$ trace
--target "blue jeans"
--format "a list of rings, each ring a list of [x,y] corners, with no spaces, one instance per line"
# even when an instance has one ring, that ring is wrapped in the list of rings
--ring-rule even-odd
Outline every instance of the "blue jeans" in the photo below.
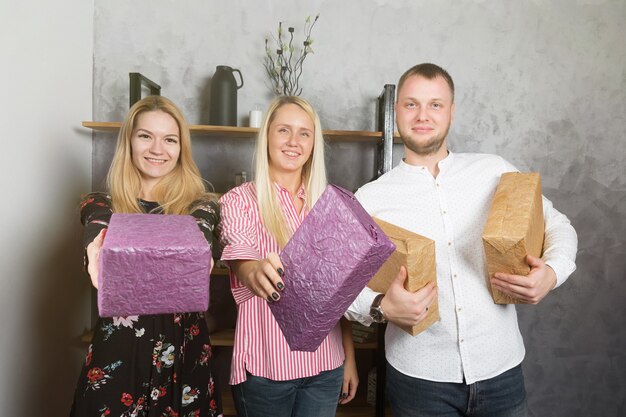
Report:
[[[436,382],[410,377],[396,370],[391,365],[387,364],[386,386],[394,417],[525,417],[527,413],[527,403],[521,364],[493,378],[468,385],[464,383],[446,383]]]
[[[339,400],[344,374],[343,365],[333,370],[322,372],[315,376],[284,381],[276,381],[252,375],[247,372],[247,380],[237,385],[232,386],[233,398],[238,417],[334,417]]]

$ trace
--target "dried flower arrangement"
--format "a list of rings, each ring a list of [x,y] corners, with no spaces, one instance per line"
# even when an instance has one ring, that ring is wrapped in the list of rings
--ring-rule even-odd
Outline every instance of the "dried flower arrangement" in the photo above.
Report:
[[[270,45],[270,38],[265,38],[265,52],[266,52],[264,64],[266,71],[271,81],[274,92],[280,95],[299,95],[303,92],[300,84],[303,67],[303,63],[308,55],[313,53],[312,45],[313,41],[311,37],[312,30],[319,17],[319,14],[312,20],[310,16],[306,18],[305,22],[304,31],[305,38],[301,47],[297,49],[294,40],[295,27],[288,27],[287,31],[289,35],[284,34],[282,21],[278,24],[277,37],[271,35],[276,45],[274,50]]]

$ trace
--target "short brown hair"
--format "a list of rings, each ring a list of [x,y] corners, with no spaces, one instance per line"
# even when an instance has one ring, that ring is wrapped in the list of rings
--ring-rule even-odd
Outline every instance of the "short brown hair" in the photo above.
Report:
[[[439,77],[443,78],[447,83],[450,89],[452,96],[452,102],[454,102],[454,97],[455,91],[453,79],[446,70],[432,63],[423,63],[414,66],[407,70],[399,79],[397,91],[399,92],[407,79],[412,76],[420,76],[430,80]]]

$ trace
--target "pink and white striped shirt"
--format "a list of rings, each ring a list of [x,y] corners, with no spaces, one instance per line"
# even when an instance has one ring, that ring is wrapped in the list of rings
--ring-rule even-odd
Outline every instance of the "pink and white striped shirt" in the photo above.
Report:
[[[230,275],[231,289],[238,308],[238,312],[230,380],[232,386],[246,381],[246,370],[253,375],[279,381],[314,376],[321,372],[337,368],[344,362],[344,355],[340,325],[338,323],[315,352],[303,352],[291,350],[265,300],[255,295],[241,283],[231,271]],[[222,260],[262,260],[271,252],[278,253],[280,249],[275,239],[263,226],[259,213],[255,187],[253,182],[247,182],[233,189],[221,197],[221,242],[223,246]],[[306,207],[298,214],[289,191],[275,184],[279,203],[289,226],[294,230],[301,224],[308,211]],[[296,197],[305,200],[305,191],[301,186]]]

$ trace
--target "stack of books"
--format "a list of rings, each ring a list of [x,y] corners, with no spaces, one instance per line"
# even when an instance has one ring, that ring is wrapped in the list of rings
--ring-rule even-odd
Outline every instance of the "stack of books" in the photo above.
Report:
[[[375,326],[368,327],[363,325],[359,323],[353,322],[352,325],[352,329],[353,341],[356,343],[370,343],[376,341],[376,330]]]
[[[372,367],[368,373],[367,380],[367,391],[366,402],[370,405],[375,406],[376,402],[376,368]]]

